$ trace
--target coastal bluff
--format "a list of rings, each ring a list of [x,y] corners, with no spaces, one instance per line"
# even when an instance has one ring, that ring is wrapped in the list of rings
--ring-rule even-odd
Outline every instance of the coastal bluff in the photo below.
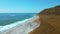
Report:
[[[34,30],[29,33],[30,34],[60,34],[60,5],[58,6],[57,6],[49,8],[46,9],[37,14],[39,16],[40,26]]]

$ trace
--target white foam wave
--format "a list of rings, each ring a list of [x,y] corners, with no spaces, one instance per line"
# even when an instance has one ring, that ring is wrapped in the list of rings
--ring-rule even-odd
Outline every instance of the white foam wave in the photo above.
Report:
[[[3,26],[0,26],[1,29]]]
[[[18,21],[12,24],[3,26],[0,26],[0,31],[6,30],[11,28],[19,24],[21,24],[27,21],[29,19],[26,19],[22,21]]]
[[[0,29],[0,34],[5,34],[9,32],[9,34],[12,33],[10,34],[18,34],[16,33],[20,34],[18,33],[23,34],[28,34],[26,33],[30,32],[39,26],[38,24],[33,22],[36,18],[37,20],[37,17],[35,15],[34,17],[27,19],[26,19],[22,21],[18,21],[12,24],[4,26],[1,28]],[[12,31],[13,32],[11,32],[11,31]]]

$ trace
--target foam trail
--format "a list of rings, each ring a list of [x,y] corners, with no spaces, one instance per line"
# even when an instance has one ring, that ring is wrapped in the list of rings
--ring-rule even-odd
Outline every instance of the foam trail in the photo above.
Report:
[[[24,21],[19,21],[15,23],[9,25],[3,26],[4,27],[0,29],[0,34],[27,34],[39,26],[36,22],[33,21],[37,19],[37,17],[35,16],[33,17],[28,19],[22,20]]]
[[[4,26],[0,26],[0,30],[2,27]]]
[[[24,19],[26,20],[16,22],[12,24],[4,26],[0,26],[0,31],[3,31],[11,28],[19,24],[21,24],[28,20],[29,19]]]

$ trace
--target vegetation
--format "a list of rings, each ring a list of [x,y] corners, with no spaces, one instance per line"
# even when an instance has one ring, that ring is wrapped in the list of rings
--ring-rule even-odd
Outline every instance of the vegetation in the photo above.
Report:
[[[43,14],[46,15],[44,14],[49,15],[60,15],[60,5],[52,8],[50,8],[46,9],[40,12],[39,14]]]

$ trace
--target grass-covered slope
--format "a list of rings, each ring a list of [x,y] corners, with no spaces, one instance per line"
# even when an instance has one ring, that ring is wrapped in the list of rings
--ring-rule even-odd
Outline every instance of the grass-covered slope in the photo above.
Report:
[[[40,22],[40,26],[33,31],[29,33],[32,34],[60,34],[60,6],[56,6],[56,7],[49,8],[42,11],[37,15],[41,18],[39,20]]]

